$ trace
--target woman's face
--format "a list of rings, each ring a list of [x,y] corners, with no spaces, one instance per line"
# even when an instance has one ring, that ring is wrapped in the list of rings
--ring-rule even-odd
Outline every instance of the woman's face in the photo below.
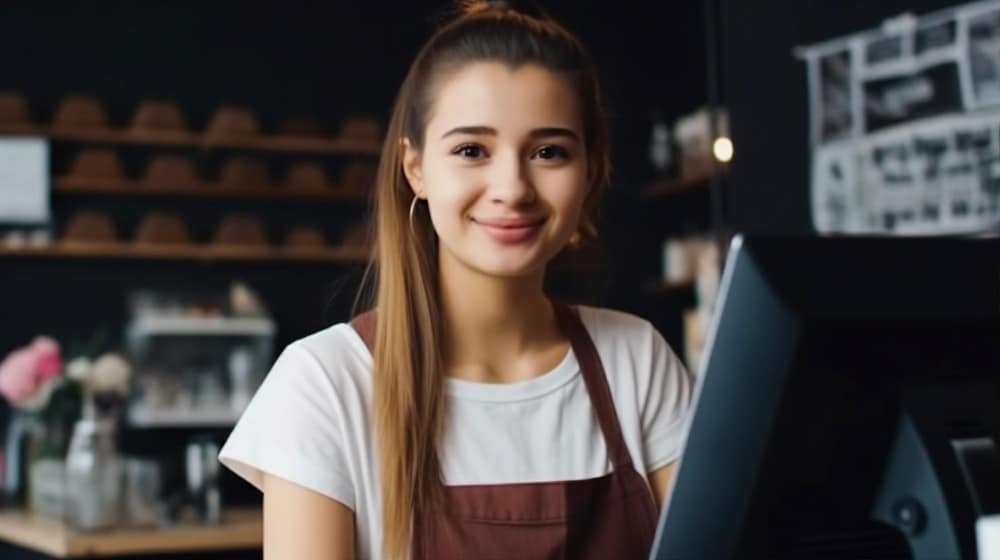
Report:
[[[537,274],[564,247],[577,228],[588,187],[583,132],[578,97],[565,81],[539,65],[526,64],[514,69],[498,62],[471,63],[437,80],[422,149],[418,152],[407,145],[404,151],[404,171],[417,196],[426,199],[439,242],[441,265],[458,264],[489,275],[511,277]]]

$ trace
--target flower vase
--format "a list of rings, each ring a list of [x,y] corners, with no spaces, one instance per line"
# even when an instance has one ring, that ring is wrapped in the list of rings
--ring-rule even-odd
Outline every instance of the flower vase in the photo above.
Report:
[[[4,445],[4,458],[2,485],[3,502],[7,505],[22,505],[26,488],[24,473],[26,469],[26,444],[30,445],[29,435],[33,430],[37,422],[32,414],[13,408],[9,417]]]
[[[28,510],[34,513],[62,520],[65,510],[66,483],[63,427],[57,423],[51,426],[38,421],[31,432],[31,443],[29,447],[27,500]]]

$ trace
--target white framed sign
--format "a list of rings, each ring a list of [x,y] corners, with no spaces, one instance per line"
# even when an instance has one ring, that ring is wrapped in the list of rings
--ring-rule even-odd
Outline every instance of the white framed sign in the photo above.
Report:
[[[814,227],[821,233],[947,234],[980,232],[1000,227],[1000,0],[990,0],[958,6],[918,17],[908,13],[888,20],[880,27],[797,49],[795,54],[806,62],[809,97],[811,160],[811,204]]]
[[[49,144],[46,139],[26,136],[0,136],[0,224],[35,225],[48,223],[50,219],[50,201]]]

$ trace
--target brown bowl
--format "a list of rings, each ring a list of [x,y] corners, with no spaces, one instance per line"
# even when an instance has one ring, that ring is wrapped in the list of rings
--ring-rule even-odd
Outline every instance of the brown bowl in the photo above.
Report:
[[[313,191],[323,191],[328,190],[330,186],[326,170],[320,162],[300,161],[291,165],[288,170],[282,187],[290,190]]]
[[[233,213],[224,216],[218,225],[213,236],[213,243],[220,245],[259,246],[266,246],[268,242],[267,234],[260,220],[250,215]]]
[[[34,125],[25,97],[21,94],[16,92],[0,92],[0,126],[30,127]]]
[[[290,249],[306,249],[321,248],[326,246],[326,239],[324,234],[320,228],[313,226],[299,225],[290,228],[286,236],[284,246]]]
[[[147,166],[142,182],[143,186],[152,188],[177,187],[196,187],[200,181],[194,161],[189,157],[181,155],[164,153],[154,155]]]
[[[191,238],[185,222],[175,213],[159,211],[153,211],[146,214],[139,223],[135,236],[135,243],[160,245],[167,244],[187,244],[191,242]]]
[[[266,188],[270,186],[270,177],[267,165],[264,161],[246,156],[234,156],[223,163],[219,176],[218,185],[223,188],[232,189],[259,188]]]
[[[121,160],[113,149],[103,148],[86,148],[79,151],[72,163],[68,177],[74,179],[99,180],[122,180],[125,176]]]
[[[224,138],[254,136],[260,134],[260,126],[253,112],[248,108],[240,106],[228,105],[217,108],[213,115],[206,130],[206,135],[213,138]]]
[[[186,132],[188,128],[187,121],[179,106],[174,102],[167,100],[149,99],[140,102],[133,114],[130,123],[130,127],[133,132],[167,131],[180,132]]]
[[[118,242],[118,235],[112,219],[107,212],[90,210],[78,210],[71,215],[66,224],[63,236],[63,240],[67,242]]]
[[[110,127],[110,119],[102,103],[94,96],[74,95],[63,98],[54,113],[52,126],[56,128],[69,129],[105,129]]]

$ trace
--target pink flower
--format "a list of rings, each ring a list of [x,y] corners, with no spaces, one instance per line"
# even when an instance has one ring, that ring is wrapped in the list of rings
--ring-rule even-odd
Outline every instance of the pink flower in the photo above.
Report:
[[[58,343],[51,338],[40,336],[35,339],[31,345],[30,348],[34,355],[36,375],[41,380],[45,380],[60,375],[63,367]]]
[[[10,401],[15,404],[27,399],[32,394],[34,386],[34,376],[31,370],[32,355],[28,348],[23,348],[10,353],[0,365],[0,393]]]
[[[15,406],[34,409],[44,406],[53,381],[59,376],[62,370],[62,362],[58,344],[50,338],[39,336],[29,345],[11,352],[0,364],[0,393]]]

